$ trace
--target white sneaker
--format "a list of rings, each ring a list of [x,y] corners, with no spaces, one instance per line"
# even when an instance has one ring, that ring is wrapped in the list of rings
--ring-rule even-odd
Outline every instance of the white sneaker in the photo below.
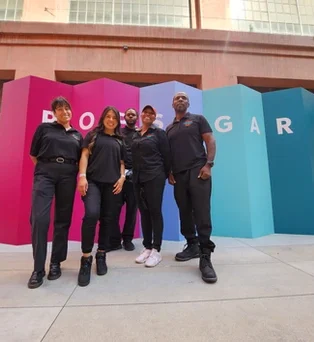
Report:
[[[162,257],[160,253],[155,249],[153,249],[148,259],[146,260],[145,265],[147,267],[154,267],[160,263],[162,259]]]
[[[152,251],[153,250],[147,249],[143,249],[143,250],[139,256],[135,259],[135,262],[141,264],[145,263],[146,261],[149,257]]]

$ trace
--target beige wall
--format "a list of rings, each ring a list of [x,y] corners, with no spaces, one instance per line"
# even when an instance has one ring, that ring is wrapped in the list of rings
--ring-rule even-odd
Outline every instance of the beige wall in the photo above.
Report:
[[[69,15],[70,1],[68,0],[24,0],[24,5],[23,12],[22,21],[47,22],[68,22]],[[47,10],[44,9],[47,8]]]
[[[55,80],[86,80],[104,77],[131,82],[161,82],[174,79],[186,83],[196,83],[203,89],[226,86],[237,83],[239,76],[243,79],[249,78],[258,82],[254,85],[272,86],[278,79],[284,80],[284,84],[293,84],[289,81],[296,81],[299,86],[306,83],[309,88],[314,88],[314,42],[311,37],[291,36],[223,31],[178,29],[151,27],[138,27],[41,23],[28,23],[0,22],[1,35],[0,40],[0,75],[7,70],[14,70],[16,78],[32,75]],[[124,44],[130,47],[126,52],[123,48]]]
[[[230,0],[201,0],[201,5],[202,27],[204,29],[218,29],[227,30],[232,29],[230,17],[229,12],[229,4]]]

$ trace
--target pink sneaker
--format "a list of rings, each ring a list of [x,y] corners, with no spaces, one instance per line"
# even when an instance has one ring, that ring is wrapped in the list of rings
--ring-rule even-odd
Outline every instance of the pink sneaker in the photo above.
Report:
[[[139,256],[135,259],[135,262],[141,264],[145,263],[146,261],[149,257],[152,251],[153,250],[147,249],[143,249],[143,250]]]
[[[154,267],[159,264],[162,260],[162,257],[160,253],[156,249],[152,249],[150,255],[146,261],[145,264],[146,267]]]

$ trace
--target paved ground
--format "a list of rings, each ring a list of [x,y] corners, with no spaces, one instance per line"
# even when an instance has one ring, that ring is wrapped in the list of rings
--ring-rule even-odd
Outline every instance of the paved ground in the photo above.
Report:
[[[108,254],[109,273],[100,278],[94,272],[90,286],[80,289],[76,284],[80,256],[78,243],[71,242],[68,261],[64,263],[62,277],[55,281],[45,281],[43,286],[35,290],[29,290],[26,285],[31,272],[32,260],[29,246],[14,247],[0,244],[0,342],[73,341],[134,341],[138,342],[155,341],[214,341],[238,342],[255,341],[262,342],[271,341],[294,342],[299,341],[314,342],[314,236],[274,235],[257,239],[213,238],[218,247],[213,258],[219,280],[213,285],[203,283],[200,278],[196,260],[180,263],[174,261],[174,255],[184,244],[175,242],[164,242],[163,262],[152,270],[133,262],[141,247],[140,241],[136,241],[137,248],[136,252],[116,251]]]

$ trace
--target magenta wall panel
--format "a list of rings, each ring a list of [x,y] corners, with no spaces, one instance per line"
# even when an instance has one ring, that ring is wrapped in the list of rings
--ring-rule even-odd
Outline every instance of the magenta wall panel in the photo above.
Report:
[[[30,76],[21,79],[6,83],[3,90],[2,107],[0,118],[0,142],[2,154],[0,161],[0,185],[1,189],[0,204],[1,210],[0,243],[14,244],[15,245],[31,243],[30,224],[29,220],[31,203],[31,193],[34,167],[29,157],[29,153],[32,137],[37,127],[40,123],[54,120],[50,107],[51,100],[58,96],[65,96],[72,104],[73,116],[72,125],[84,135],[96,125],[103,109],[108,105],[116,106],[120,113],[123,120],[123,112],[129,107],[139,108],[139,89],[135,87],[107,79],[102,79],[74,86]],[[84,211],[82,201],[77,193],[74,207],[72,223],[70,234],[70,240],[80,240],[80,228]],[[136,237],[139,237],[139,219],[136,228]],[[121,215],[121,223],[123,222],[124,214],[124,209]],[[50,238],[53,229],[50,229]]]
[[[0,161],[0,186],[2,189],[2,196],[0,196],[1,214],[0,242],[19,245],[30,243],[30,225],[29,220],[30,214],[32,182],[34,166],[30,159],[29,154],[32,137],[38,125],[49,115],[50,103],[53,98],[61,94],[71,100],[72,94],[72,87],[68,85],[30,76],[4,84],[2,108],[0,120],[0,140],[1,150],[5,152]]]

